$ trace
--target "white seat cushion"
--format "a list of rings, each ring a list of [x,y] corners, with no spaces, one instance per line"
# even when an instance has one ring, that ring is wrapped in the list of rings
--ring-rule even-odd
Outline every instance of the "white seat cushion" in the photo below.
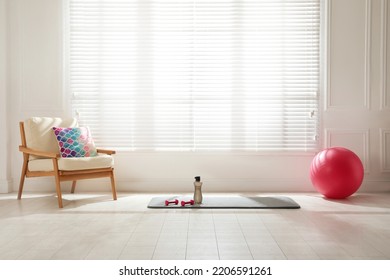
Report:
[[[58,161],[59,170],[66,171],[82,170],[102,168],[106,168],[113,167],[114,163],[114,160],[112,156],[104,154],[99,154],[98,156],[92,157],[63,158],[59,158]],[[29,161],[28,166],[28,171],[54,171],[52,159],[34,159]]]

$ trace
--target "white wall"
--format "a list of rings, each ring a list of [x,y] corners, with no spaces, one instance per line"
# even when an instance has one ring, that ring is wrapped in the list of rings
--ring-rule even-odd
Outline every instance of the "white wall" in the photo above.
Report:
[[[390,73],[387,51],[390,47],[389,7],[386,0],[329,0],[328,11],[329,17],[327,32],[329,39],[325,54],[325,61],[329,68],[324,71],[328,78],[324,84],[321,135],[323,147],[341,145],[352,149],[360,156],[366,169],[365,179],[361,191],[390,191],[390,92],[388,92]],[[287,155],[209,154],[172,154],[118,153],[116,157],[117,183],[119,191],[142,191],[183,192],[192,191],[192,183],[194,175],[202,175],[205,191],[233,191],[237,192],[254,191],[264,192],[283,191],[313,191],[309,178],[309,167],[314,154]],[[15,181],[14,187],[16,191],[21,164],[21,156],[17,149],[19,142],[18,121],[31,116],[69,116],[66,99],[63,93],[62,50],[62,1],[46,0],[8,0],[9,49],[10,63],[8,70],[8,94],[10,105],[9,122],[11,139],[12,177]],[[28,179],[26,183],[25,191],[40,190],[53,190],[53,179]],[[109,190],[107,179],[81,182],[82,190],[95,189]]]
[[[6,14],[7,5],[6,0],[0,0],[0,156],[0,193],[5,193],[11,190],[10,174],[9,161],[10,158],[8,152],[8,140],[7,113],[7,43],[6,39],[7,33],[7,12]]]
[[[327,59],[328,69],[327,90],[324,101],[323,128],[324,146],[331,146],[339,145],[348,147],[355,151],[361,158],[365,167],[365,190],[390,190],[389,182],[390,178],[390,145],[390,112],[387,100],[390,93],[387,88],[389,77],[387,69],[389,66],[387,53],[390,49],[388,32],[390,31],[390,7],[387,0],[329,0],[328,45]]]

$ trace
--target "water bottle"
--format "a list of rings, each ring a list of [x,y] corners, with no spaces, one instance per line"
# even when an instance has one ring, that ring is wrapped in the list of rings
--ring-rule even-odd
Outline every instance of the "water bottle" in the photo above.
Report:
[[[201,192],[202,182],[200,181],[201,177],[196,175],[194,185],[195,189],[194,194],[194,200],[195,204],[201,204],[202,202],[202,190]]]

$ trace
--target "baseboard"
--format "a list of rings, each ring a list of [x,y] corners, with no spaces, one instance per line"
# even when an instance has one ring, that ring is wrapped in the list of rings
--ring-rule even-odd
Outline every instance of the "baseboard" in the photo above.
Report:
[[[235,193],[244,192],[308,192],[312,191],[312,188],[308,182],[302,182],[302,180],[292,179],[228,179],[222,178],[224,179],[207,179],[203,180],[202,191],[205,192],[231,192]],[[165,178],[163,179],[129,180],[118,180],[118,190],[123,189],[124,191],[147,192],[161,192],[163,193],[168,192],[185,193],[194,191],[194,187],[192,178],[186,179],[170,179]]]
[[[390,190],[390,182],[389,180],[385,180],[377,179],[379,180],[371,179],[368,179],[364,180],[360,188],[359,189],[360,192],[368,192],[366,193],[375,192],[389,192]]]
[[[302,182],[302,180],[292,179],[268,180],[248,179],[209,179],[203,181],[202,191],[207,192],[232,192],[236,193],[241,192],[312,192],[313,190],[309,182]],[[194,191],[193,178],[186,179],[178,178],[146,178],[144,179],[116,179],[116,188],[118,192],[125,192],[150,193],[154,192],[159,193],[190,193]],[[109,178],[100,178],[102,179],[84,180],[77,181],[76,191],[85,192],[89,192],[93,191],[102,192],[111,191]],[[53,178],[31,178],[25,180],[24,191],[31,192],[36,192],[55,191],[55,184]],[[71,186],[71,182],[62,182],[61,187],[64,192],[70,191]],[[14,191],[17,191],[18,186],[14,185]]]
[[[226,192],[230,193],[251,192],[266,192],[270,193],[275,192],[314,192],[316,191],[309,180],[289,179],[235,179],[213,179],[203,180],[202,192]],[[191,193],[194,189],[192,178],[187,179],[177,178],[147,178],[143,179],[116,179],[116,188],[118,192],[157,193]],[[110,181],[107,177],[102,179],[84,180],[77,181],[76,191],[85,192],[106,192],[111,190],[110,185]],[[55,192],[55,184],[53,178],[30,178],[25,180],[24,191],[31,192]],[[390,181],[382,180],[365,180],[359,190],[361,192],[383,192],[390,191]],[[69,192],[71,188],[71,182],[62,182],[61,187],[64,192]],[[12,191],[17,191],[18,187],[15,183]]]

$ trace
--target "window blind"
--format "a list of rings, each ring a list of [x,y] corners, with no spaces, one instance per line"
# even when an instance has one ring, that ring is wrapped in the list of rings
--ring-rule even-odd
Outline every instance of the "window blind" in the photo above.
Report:
[[[91,127],[96,142],[101,146],[109,146],[119,149],[157,151],[310,151],[317,147],[320,49],[320,0],[160,0],[69,0],[69,61],[69,87],[72,94],[72,106],[82,124]]]

